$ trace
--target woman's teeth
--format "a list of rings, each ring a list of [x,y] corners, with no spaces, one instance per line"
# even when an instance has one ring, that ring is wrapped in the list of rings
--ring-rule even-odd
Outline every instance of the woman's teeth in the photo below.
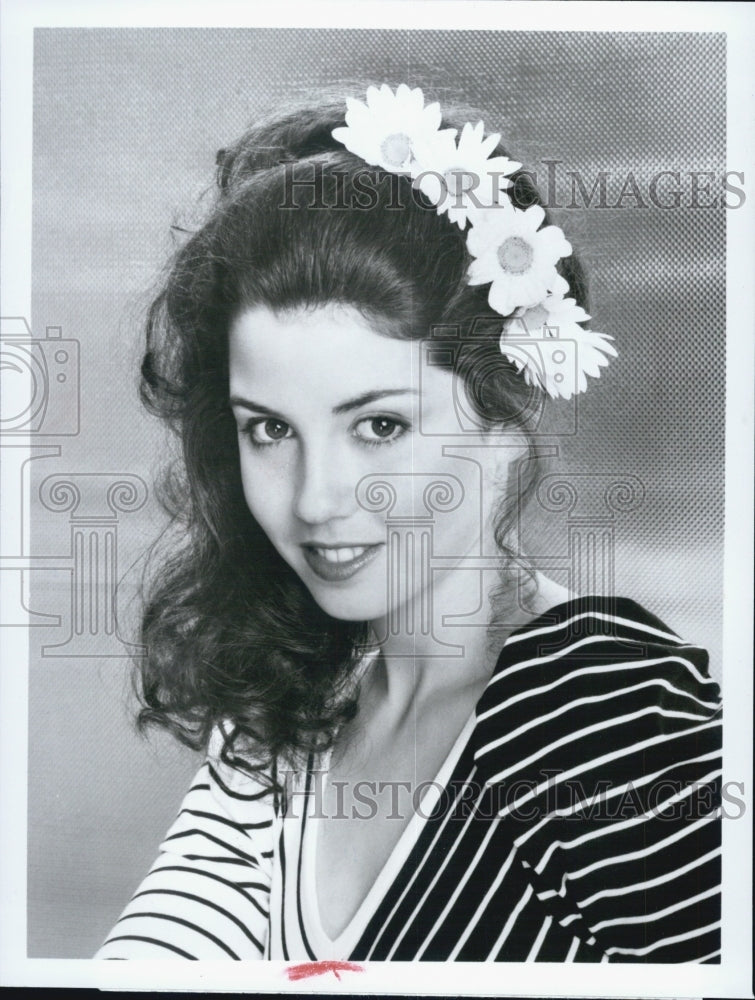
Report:
[[[313,551],[330,563],[343,563],[351,561],[362,555],[366,550],[368,546],[335,548],[324,548],[312,546]]]

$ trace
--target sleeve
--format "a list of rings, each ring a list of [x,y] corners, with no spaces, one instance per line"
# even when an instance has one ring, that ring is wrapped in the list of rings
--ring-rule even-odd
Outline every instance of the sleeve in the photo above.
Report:
[[[264,955],[268,931],[269,893],[272,873],[276,819],[272,794],[261,782],[223,764],[219,758],[219,734],[215,735],[206,758],[182,803],[179,813],[160,846],[158,858],[126,907],[109,936],[94,957],[100,959],[260,959]]]
[[[667,963],[720,961],[721,801],[721,711],[719,686],[708,676],[706,652],[658,629],[659,622],[635,615],[631,625],[602,636],[595,627],[580,636],[572,632],[563,651],[530,660],[535,672],[519,671],[519,693],[503,702],[520,711],[529,702],[529,720],[523,725],[510,716],[510,735],[497,750],[513,750],[521,737],[526,739],[528,766],[509,769],[526,790],[509,810],[518,831],[515,843],[534,890],[560,924],[603,953],[603,961]]]

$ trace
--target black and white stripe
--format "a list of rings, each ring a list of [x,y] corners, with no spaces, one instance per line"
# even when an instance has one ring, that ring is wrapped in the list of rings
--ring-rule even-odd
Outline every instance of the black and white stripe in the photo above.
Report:
[[[160,847],[158,858],[96,956],[105,959],[135,958],[234,959],[260,959],[265,951],[269,921],[269,894],[274,852],[276,819],[271,797],[262,785],[221,764],[212,750],[185,798],[177,818]]]
[[[415,816],[352,925],[333,943],[323,933],[313,896],[307,808],[287,818],[273,816],[271,801],[242,788],[235,773],[206,765],[162,847],[164,852],[119,922],[99,957],[260,957],[306,960],[335,957],[377,961],[720,962],[720,703],[718,687],[709,677],[705,652],[684,642],[632,601],[592,597],[566,602],[515,632],[508,639],[470,727],[443,770],[442,789],[424,820]],[[311,770],[302,779],[303,800],[312,795]]]

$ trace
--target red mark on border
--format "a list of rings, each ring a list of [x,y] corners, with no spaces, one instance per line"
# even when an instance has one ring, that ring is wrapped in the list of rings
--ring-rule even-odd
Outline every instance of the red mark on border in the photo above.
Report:
[[[364,972],[363,966],[347,961],[329,960],[311,962],[296,964],[287,968],[286,973],[290,981],[295,981],[332,972],[340,982],[339,972],[347,971],[354,972]]]

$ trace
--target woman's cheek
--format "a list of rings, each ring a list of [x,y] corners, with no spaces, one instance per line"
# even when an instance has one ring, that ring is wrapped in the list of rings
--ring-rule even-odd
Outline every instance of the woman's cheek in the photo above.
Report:
[[[266,525],[274,523],[286,509],[290,501],[291,484],[285,463],[271,461],[263,455],[254,452],[241,456],[241,469],[242,487],[248,508],[259,524],[267,530]]]

